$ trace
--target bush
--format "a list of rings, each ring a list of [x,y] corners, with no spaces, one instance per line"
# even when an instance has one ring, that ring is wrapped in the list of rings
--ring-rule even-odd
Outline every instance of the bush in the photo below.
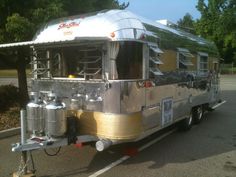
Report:
[[[3,85],[1,86],[0,87],[0,111],[3,111],[8,109],[9,107],[18,105],[19,101],[19,89],[16,87],[12,85]]]
[[[19,119],[20,112],[20,108],[18,107],[11,107],[11,108],[3,113],[3,112],[1,113],[0,111],[0,131],[16,127],[19,127],[20,125],[20,117]]]

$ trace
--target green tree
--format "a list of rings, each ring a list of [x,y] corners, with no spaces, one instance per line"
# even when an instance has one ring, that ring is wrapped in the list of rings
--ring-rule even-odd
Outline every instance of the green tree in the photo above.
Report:
[[[0,43],[5,43],[25,41],[31,40],[33,36],[37,30],[43,23],[47,22],[52,19],[58,18],[63,16],[74,15],[94,11],[117,8],[122,9],[126,8],[130,4],[123,3],[121,4],[116,0],[53,0],[47,1],[49,0],[16,0],[0,0]],[[18,73],[19,88],[22,99],[20,100],[22,101],[21,106],[24,107],[28,99],[27,85],[25,69],[30,57],[29,56],[29,49],[23,47],[15,51],[5,51],[0,53],[0,64],[3,63],[9,67],[17,69]]]
[[[0,25],[0,43],[18,42],[23,41],[31,40],[35,32],[40,25],[48,20],[52,18],[60,17],[66,14],[65,10],[62,9],[63,5],[60,1],[56,0],[49,1],[43,0],[27,0],[29,1],[20,0],[16,1],[12,0],[1,0],[0,4],[0,14],[1,18]],[[25,73],[26,66],[29,61],[29,52],[28,48],[21,48],[14,51],[10,50],[4,52],[5,57],[6,58],[8,67],[17,69],[18,75],[19,90],[21,98],[21,107],[24,107],[28,99],[27,83],[26,76],[26,71]],[[4,57],[1,57],[1,61],[4,58]]]
[[[227,63],[234,61],[235,61],[236,64],[236,1],[234,0],[208,0],[208,4],[206,0],[199,0],[198,3],[197,8],[200,12],[201,13],[201,17],[196,23],[196,30],[198,34],[215,42],[219,50],[221,57],[224,58]]]
[[[74,15],[78,14],[92,12],[107,9],[126,9],[124,8],[128,7],[129,3],[124,3],[120,4],[118,0],[81,0],[64,0],[63,3],[67,12],[68,12],[68,15]]]
[[[192,14],[186,13],[184,17],[183,18],[178,20],[177,23],[178,27],[181,28],[181,29],[194,34],[196,33],[195,30],[195,26],[194,28],[195,22],[196,21],[194,21],[192,16],[190,15]]]

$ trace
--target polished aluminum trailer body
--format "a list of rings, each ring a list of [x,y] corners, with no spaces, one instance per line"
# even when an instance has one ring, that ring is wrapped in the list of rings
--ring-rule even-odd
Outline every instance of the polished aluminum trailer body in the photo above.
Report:
[[[45,124],[49,119],[55,120],[53,127],[58,126],[57,110],[73,121],[67,123],[67,129],[63,128],[62,134],[51,135],[50,130],[42,132],[33,131],[33,135],[24,146],[18,144],[13,147],[13,151],[46,148],[53,144],[59,146],[71,143],[97,142],[97,149],[101,151],[113,144],[136,141],[145,137],[163,128],[185,119],[191,115],[194,108],[201,106],[205,109],[210,108],[220,100],[219,80],[217,70],[218,65],[216,48],[214,44],[206,40],[179,30],[175,29],[150,21],[124,10],[112,10],[60,19],[48,23],[38,31],[33,41],[11,44],[0,45],[0,48],[18,48],[30,46],[32,50],[32,69],[33,73],[32,84],[32,92],[37,93],[43,102],[46,116]],[[170,65],[165,64],[165,59],[157,59],[162,55],[172,62]],[[196,58],[195,70],[189,70],[188,66],[194,67],[193,61],[188,58]],[[53,105],[55,113],[49,114],[49,105]],[[214,70],[210,69],[210,61],[215,65]],[[176,60],[178,66],[172,70],[171,65],[176,65]],[[53,94],[55,98],[49,98]],[[60,119],[64,122],[64,116]],[[64,141],[67,137],[70,141]],[[39,141],[34,141],[36,137]]]

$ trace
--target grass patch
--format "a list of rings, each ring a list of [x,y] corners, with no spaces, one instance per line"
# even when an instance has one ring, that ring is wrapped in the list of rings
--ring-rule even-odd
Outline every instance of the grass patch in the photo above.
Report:
[[[221,74],[236,74],[236,67],[232,67],[234,68],[221,68]]]
[[[17,70],[0,70],[0,77],[17,77]]]
[[[4,78],[4,77],[8,78],[8,77],[12,78],[16,78],[17,76],[17,70],[9,69],[5,70],[4,68],[4,70],[0,70],[0,77]],[[27,76],[30,75],[31,70],[29,69],[27,69],[26,72]]]

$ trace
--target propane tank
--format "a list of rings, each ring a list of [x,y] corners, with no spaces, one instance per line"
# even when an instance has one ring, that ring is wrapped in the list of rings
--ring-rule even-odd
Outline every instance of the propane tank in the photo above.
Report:
[[[70,109],[73,110],[78,110],[80,108],[79,101],[78,99],[74,98],[71,99]]]
[[[70,107],[71,110],[77,110],[82,108],[84,100],[85,100],[85,98],[84,94],[80,93],[76,93],[78,94],[74,94],[72,97]]]
[[[27,111],[27,127],[28,131],[33,133],[34,134],[39,134],[44,132],[45,126],[45,121],[43,111],[44,107],[44,103],[43,102],[40,98],[36,92],[31,92],[30,95],[30,101],[27,105],[26,107]]]
[[[58,137],[62,136],[66,133],[67,127],[66,112],[65,107],[66,109],[65,104],[58,99],[55,94],[52,93],[48,95],[49,97],[49,102],[46,106],[45,112],[46,126],[46,134],[50,137]]]

